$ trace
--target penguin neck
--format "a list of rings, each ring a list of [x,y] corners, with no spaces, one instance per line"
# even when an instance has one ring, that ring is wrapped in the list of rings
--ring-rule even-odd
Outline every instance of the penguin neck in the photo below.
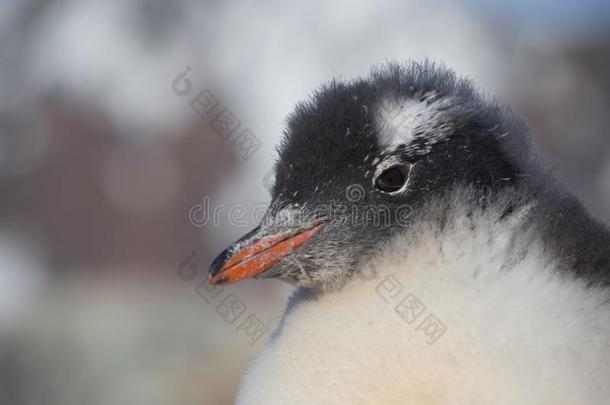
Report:
[[[281,325],[251,369],[242,386],[241,395],[262,398],[271,392],[283,401],[304,397],[304,403],[335,403],[328,399],[341,398],[343,403],[405,403],[562,403],[599,402],[610,390],[603,376],[610,372],[610,353],[603,337],[610,335],[610,312],[603,306],[608,294],[602,289],[587,287],[585,281],[567,277],[559,270],[560,264],[544,247],[544,239],[531,217],[537,208],[535,200],[525,200],[516,193],[495,196],[485,205],[472,206],[472,191],[459,189],[450,198],[433,202],[408,231],[387,242],[370,261],[361,265],[360,274],[338,291],[323,294],[310,290],[299,290],[292,298]],[[585,380],[581,377],[588,370],[606,370]],[[579,356],[557,356],[557,351],[568,353],[579,352]],[[603,393],[600,397],[588,397],[590,392]]]

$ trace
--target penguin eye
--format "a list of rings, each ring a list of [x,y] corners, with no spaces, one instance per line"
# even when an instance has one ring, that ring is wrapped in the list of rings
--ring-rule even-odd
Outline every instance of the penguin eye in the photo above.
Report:
[[[401,189],[405,184],[408,180],[409,174],[409,168],[402,166],[393,166],[383,171],[376,179],[375,182],[375,186],[381,191],[390,193],[395,192]]]

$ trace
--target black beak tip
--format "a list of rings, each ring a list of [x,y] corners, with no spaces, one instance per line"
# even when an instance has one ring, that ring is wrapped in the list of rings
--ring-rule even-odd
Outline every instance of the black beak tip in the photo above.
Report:
[[[241,238],[229,247],[222,252],[214,259],[209,268],[208,273],[208,280],[211,280],[220,270],[233,254],[234,248],[237,244],[245,240],[250,238],[254,235],[259,231],[260,227],[256,227]],[[222,278],[215,282],[215,284],[222,284],[225,280]]]
[[[231,256],[230,251],[230,249],[226,249],[215,258],[211,264],[208,271],[208,275],[209,279],[212,279],[220,270],[229,258]]]

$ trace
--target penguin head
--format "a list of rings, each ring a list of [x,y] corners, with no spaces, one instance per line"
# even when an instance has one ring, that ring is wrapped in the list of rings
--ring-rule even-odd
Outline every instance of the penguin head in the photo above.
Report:
[[[276,164],[271,204],[261,224],[218,256],[210,268],[210,282],[214,284],[235,282],[248,278],[279,278],[298,286],[334,288],[353,278],[358,265],[373,256],[380,247],[398,233],[408,232],[413,222],[430,201],[441,198],[456,186],[466,185],[488,193],[513,187],[520,182],[528,137],[523,123],[505,108],[487,100],[475,92],[469,81],[457,78],[451,70],[429,63],[404,65],[390,64],[374,70],[368,78],[344,82],[332,81],[313,94],[309,100],[298,105],[289,117]]]

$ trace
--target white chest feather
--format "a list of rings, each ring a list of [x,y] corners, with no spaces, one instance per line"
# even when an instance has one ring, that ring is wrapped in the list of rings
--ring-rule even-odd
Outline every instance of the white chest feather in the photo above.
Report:
[[[338,292],[299,302],[286,317],[279,333],[269,341],[261,355],[252,363],[240,389],[237,404],[575,404],[610,404],[610,314],[604,291],[586,288],[581,282],[559,276],[553,259],[544,254],[535,234],[522,228],[517,215],[512,220],[502,221],[492,218],[456,216],[454,222],[442,231],[422,225],[410,232],[410,237],[393,241],[374,261],[375,278],[369,265],[363,275]]]

